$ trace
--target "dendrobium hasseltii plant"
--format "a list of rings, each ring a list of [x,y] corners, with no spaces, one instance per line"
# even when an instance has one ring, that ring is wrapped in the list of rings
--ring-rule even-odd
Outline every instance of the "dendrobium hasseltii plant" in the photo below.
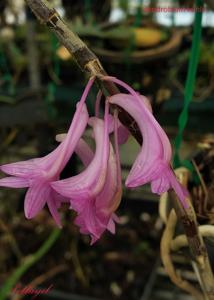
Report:
[[[81,98],[77,104],[74,116],[67,134],[60,135],[56,138],[60,143],[56,150],[44,157],[0,166],[1,171],[11,176],[0,179],[0,186],[16,188],[28,188],[25,198],[24,205],[25,216],[29,219],[34,217],[47,205],[51,214],[57,225],[61,227],[60,215],[58,211],[62,203],[69,203],[71,209],[77,213],[75,224],[79,227],[82,234],[90,235],[92,244],[98,240],[106,229],[115,234],[115,222],[120,222],[115,213],[121,201],[122,193],[121,171],[119,153],[119,145],[127,141],[129,134],[128,130],[118,120],[116,109],[113,116],[109,111],[109,104],[115,104],[121,107],[131,115],[138,125],[143,138],[142,146],[126,180],[125,184],[127,188],[134,188],[150,182],[152,192],[160,195],[172,188],[176,193],[182,205],[187,206],[185,199],[188,193],[177,180],[170,165],[172,153],[170,143],[167,136],[153,116],[151,107],[146,97],[140,95],[125,83],[113,77],[103,76],[102,81],[111,81],[125,89],[128,93],[120,93],[106,98],[105,105],[104,119],[99,117],[99,108],[102,94],[99,90],[95,106],[95,117],[89,117],[86,104],[86,99],[95,79],[91,78],[88,82]],[[60,175],[74,152],[78,155],[84,166],[84,171],[70,178],[60,180]],[[88,124],[92,129],[92,136],[96,145],[95,153],[83,139],[83,134]],[[114,146],[109,137],[114,132]]]

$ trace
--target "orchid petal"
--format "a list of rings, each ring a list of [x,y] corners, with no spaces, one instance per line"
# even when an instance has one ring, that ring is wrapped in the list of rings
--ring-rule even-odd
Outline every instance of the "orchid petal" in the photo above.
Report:
[[[61,204],[64,203],[68,203],[69,201],[69,199],[65,197],[53,190],[52,189],[52,193],[55,200],[56,207],[59,208],[60,208]]]
[[[161,138],[157,131],[155,130],[155,126],[149,118],[145,111],[144,105],[134,100],[132,95],[122,94],[118,94],[111,97],[110,102],[118,105],[122,107],[129,112],[129,113],[136,121],[142,133],[144,141],[140,152],[131,170],[126,182],[127,186],[133,187],[139,185],[139,181],[141,181],[141,184],[145,184],[153,179],[154,173],[157,169],[157,163],[164,155],[164,150],[167,157],[166,156],[168,163],[170,159],[169,154],[170,151],[164,149]],[[164,146],[170,148],[169,142]],[[162,132],[162,136],[164,136],[164,132]],[[136,185],[134,184],[136,180]]]
[[[121,193],[119,200],[115,199],[115,194],[117,194],[118,183],[116,179],[117,173],[117,165],[113,149],[112,145],[110,148],[110,154],[108,164],[108,169],[105,184],[101,192],[96,195],[96,197],[91,197],[89,196],[85,198],[79,197],[75,199],[70,199],[72,209],[73,209],[79,214],[75,220],[75,224],[80,227],[80,232],[86,234],[90,234],[92,239],[92,243],[99,239],[103,232],[107,229],[114,231],[112,213],[117,207],[121,199]]]
[[[171,148],[168,140],[162,129],[156,130],[156,122],[152,122],[145,113],[137,101],[133,101],[133,95],[119,94],[111,97],[110,102],[119,105],[129,112],[129,113],[137,122],[143,136],[143,144],[141,149],[127,178],[126,183],[126,187],[135,187],[146,183],[151,182],[153,192],[160,194],[168,190],[172,186],[178,194],[179,198],[184,206],[186,206],[185,199],[184,190],[174,177],[169,164],[171,156]]]
[[[89,195],[97,194],[103,187],[105,181],[107,169],[107,164],[109,153],[109,144],[108,127],[107,120],[108,112],[108,108],[106,108],[105,121],[105,126],[102,120],[95,118],[90,121],[93,127],[96,144],[96,151],[93,159],[88,167],[81,173],[68,179],[62,180],[56,182],[52,182],[51,185],[55,190],[66,197],[75,198],[81,195],[81,197]]]
[[[91,186],[96,185],[97,178],[95,176],[100,170],[102,166],[102,157],[104,149],[104,136],[103,132],[104,128],[102,121],[96,118],[94,125],[94,131],[96,143],[96,152],[92,161],[88,167],[81,173],[68,179],[58,181],[51,184],[53,188],[61,194],[65,196],[70,198],[74,198],[78,196],[81,192],[84,194],[89,194],[91,189],[90,188]],[[100,188],[104,185],[105,176],[102,180],[102,184]]]
[[[41,171],[37,170],[37,163],[36,165],[37,159],[32,159],[30,160],[24,161],[7,164],[0,166],[0,170],[9,175],[26,178],[28,178],[30,174],[30,176],[37,174],[37,176],[40,172]]]
[[[77,213],[81,213],[84,209],[85,208],[85,204],[88,202],[89,196],[87,195],[88,196],[83,195],[82,197],[82,195],[77,199],[78,198],[74,198],[70,199],[70,208],[77,212]]]
[[[185,199],[186,197],[190,197],[189,196],[188,192],[185,187],[182,186],[176,178],[172,170],[169,170],[169,174],[168,177],[170,181],[172,187],[177,195],[180,200],[181,198],[181,200],[184,205],[186,209],[187,207],[187,205]]]
[[[95,202],[94,204],[95,199],[91,199],[90,201],[86,202],[83,210],[76,218],[74,223],[78,226],[80,227],[80,229],[81,233],[88,234],[90,234],[92,238],[98,239],[100,236],[101,235],[100,231],[101,225],[100,227],[99,221],[96,217],[96,209]],[[104,227],[102,231],[106,230],[104,229]]]
[[[77,154],[85,166],[88,166],[91,161],[92,161],[94,154],[93,152],[86,142],[82,139],[80,139],[75,149],[76,154]],[[56,136],[56,141],[61,142],[65,139],[66,135],[67,134],[59,134],[57,135]]]
[[[0,186],[4,187],[19,188],[25,188],[29,186],[29,181],[27,179],[16,177],[7,177],[0,179]]]
[[[70,156],[74,150],[76,144],[85,130],[88,120],[88,114],[87,109],[85,105],[83,105],[82,110],[79,115],[81,122],[77,122],[77,119],[72,123],[65,140],[53,151],[45,157],[24,161],[3,165],[0,168],[4,172],[7,174],[19,177],[27,178],[31,177],[32,178],[36,178],[40,176],[45,176],[47,172],[49,177],[51,172],[50,168],[52,169],[52,173],[60,173],[69,159]]]
[[[117,117],[114,124],[115,130],[115,154],[111,143],[110,146],[110,150],[108,163],[108,167],[106,179],[104,186],[101,192],[96,195],[96,197],[81,198],[75,199],[70,200],[72,208],[77,211],[78,215],[74,223],[80,227],[80,232],[84,234],[91,234],[91,244],[95,243],[106,229],[110,231],[111,233],[115,233],[115,225],[114,221],[118,221],[118,219],[114,212],[117,208],[121,200],[122,191],[121,176],[120,162],[119,158],[118,139],[118,130]]]
[[[130,134],[127,128],[120,123],[119,127],[118,128],[118,142],[120,145],[126,143],[130,135]]]
[[[116,223],[120,224],[120,219],[114,212],[112,215],[112,220]]]
[[[110,215],[118,208],[118,207],[120,203],[122,194],[122,184],[121,173],[120,162],[118,142],[118,130],[119,132],[118,124],[118,120],[117,113],[115,113],[114,116],[114,121],[115,143],[115,154],[113,148],[110,143],[110,151],[108,165],[108,170],[106,180],[106,182],[102,191],[99,195],[98,197],[97,204],[97,210],[101,212],[103,214],[104,212],[103,220],[106,213],[108,217]]]
[[[150,182],[152,183],[152,190],[159,194],[165,192],[171,187],[175,190],[183,206],[186,208],[188,205],[185,200],[187,191],[185,194],[184,189],[177,181],[170,167],[171,154],[171,146],[167,136],[153,116],[151,112],[145,106],[141,98],[130,86],[115,78],[105,77],[104,80],[110,80],[118,84],[127,89],[130,94],[117,94],[109,98],[110,103],[118,105],[124,109],[136,120],[143,137],[143,144],[141,150],[134,163],[126,181],[126,186],[131,187],[135,187]]]
[[[113,220],[111,219],[110,218],[108,225],[107,226],[107,230],[111,232],[113,234],[115,234],[115,224]]]
[[[153,112],[152,108],[151,103],[148,98],[142,95],[140,95],[140,98],[143,102],[146,108],[152,113],[153,113]]]
[[[73,120],[66,136],[62,143],[52,152],[52,156],[46,157],[46,161],[45,159],[42,164],[49,168],[52,164],[52,168],[48,170],[48,175],[49,177],[54,176],[62,171],[69,159],[71,155],[74,151],[77,144],[87,125],[88,119],[88,112],[85,104],[84,103],[81,107],[80,105],[82,103],[78,103],[77,106],[77,110],[74,116]],[[79,122],[78,118],[80,118],[82,122]],[[81,111],[79,110],[80,106],[82,110]]]
[[[80,139],[75,149],[75,153],[76,153],[83,163],[86,168],[90,163],[92,160],[94,156],[94,154],[90,147],[88,145],[83,139]]]
[[[127,128],[118,120],[118,142],[120,145],[126,143],[128,139],[130,134]],[[109,133],[111,134],[114,130],[114,119],[112,115],[109,115],[108,121],[109,125]]]
[[[25,197],[24,208],[26,218],[30,219],[34,217],[42,210],[45,205],[46,201],[49,199],[51,190],[49,186],[43,182],[39,182],[35,185],[34,185],[28,189],[28,190]]]
[[[59,206],[60,208],[61,203],[60,203],[58,198],[56,197],[58,196],[55,196],[57,193],[53,191],[52,191],[51,195],[47,200],[47,204],[50,212],[54,220],[58,226],[59,228],[63,228],[62,227],[60,216],[58,210]]]

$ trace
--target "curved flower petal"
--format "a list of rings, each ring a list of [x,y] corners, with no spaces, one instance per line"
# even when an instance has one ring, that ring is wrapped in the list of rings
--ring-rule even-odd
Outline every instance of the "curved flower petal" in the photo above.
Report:
[[[95,243],[100,237],[107,228],[111,233],[115,233],[115,222],[119,221],[114,212],[120,204],[122,193],[121,173],[120,166],[118,143],[118,125],[115,121],[115,153],[111,144],[110,145],[110,152],[108,162],[108,167],[106,179],[104,186],[101,192],[94,197],[71,199],[70,198],[71,206],[78,214],[77,218],[75,220],[75,224],[80,227],[80,232],[84,234],[91,234],[91,244]]]
[[[120,145],[126,143],[130,135],[130,134],[127,128],[120,123],[119,122],[118,133],[118,142]]]
[[[35,185],[34,185],[28,189],[28,190],[25,197],[24,208],[26,218],[30,219],[34,217],[42,210],[50,196],[50,194],[51,190],[49,186],[43,182],[39,182]]]
[[[105,181],[107,170],[107,164],[109,153],[109,146],[108,125],[107,120],[108,110],[106,107],[105,122],[97,118],[92,118],[94,119],[90,121],[93,127],[96,144],[96,151],[93,159],[87,168],[81,173],[68,179],[52,182],[51,185],[56,191],[66,197],[70,198],[83,197],[87,197],[87,195],[96,195],[103,187]]]
[[[96,214],[95,199],[93,198],[89,199],[91,200],[86,201],[83,209],[80,214],[79,213],[75,220],[75,224],[79,226],[81,231],[82,232],[83,232],[86,234],[91,234],[94,236],[98,237],[97,230],[97,223]]]
[[[117,124],[118,128],[117,131],[118,129],[118,142],[120,145],[126,143],[128,139],[130,134],[127,128],[118,120]],[[112,115],[109,115],[108,121],[109,125],[109,133],[113,133],[115,129],[114,128],[114,119]]]
[[[142,95],[139,95],[141,100],[142,100],[146,108],[152,113],[153,113],[153,112],[152,108],[151,103],[148,98]]]
[[[37,159],[32,159],[27,161],[23,161],[7,164],[0,166],[0,170],[9,175],[25,178],[28,178],[29,176],[33,176],[40,173],[38,169],[37,168]]]
[[[93,151],[91,149],[85,141],[81,138],[77,144],[75,150],[76,154],[77,154],[83,163],[86,168],[92,160],[94,155]],[[56,141],[61,142],[65,139],[66,135],[67,134],[59,134],[57,135],[56,136]]]
[[[115,221],[114,223],[113,219],[110,219],[108,223],[107,228],[112,234],[115,234]]]
[[[96,189],[98,184],[101,186],[97,187],[101,190],[103,186],[107,167],[104,166],[107,164],[103,161],[108,159],[106,157],[106,152],[108,152],[106,141],[104,141],[104,128],[103,121],[99,119],[96,119],[93,124],[94,128],[94,132],[96,143],[96,151],[93,159],[89,166],[81,173],[68,179],[62,180],[56,182],[52,182],[52,187],[61,194],[65,196],[70,198],[74,198],[78,196],[81,192],[86,195],[92,193],[92,189]]]
[[[0,186],[4,187],[19,188],[25,188],[29,186],[29,181],[27,179],[16,177],[6,177],[2,179],[0,179]]]
[[[56,194],[56,192],[52,190],[50,196],[47,200],[47,204],[50,212],[54,220],[60,229],[62,226],[60,216],[58,210],[58,209],[61,205],[61,196]]]
[[[102,217],[104,221],[105,217],[109,218],[114,212],[118,207],[120,203],[122,194],[122,184],[121,173],[120,162],[118,142],[118,131],[119,133],[118,120],[116,113],[114,116],[114,122],[115,144],[115,153],[111,144],[110,145],[110,153],[108,163],[108,170],[106,180],[106,182],[102,191],[98,196],[97,203],[97,209]]]
[[[93,152],[86,142],[82,139],[80,139],[75,149],[76,154],[77,154],[83,163],[86,168],[90,163],[92,160],[94,156],[94,154]]]
[[[171,146],[167,136],[144,103],[139,95],[127,85],[119,80],[114,78],[107,77],[103,80],[110,80],[124,87],[131,94],[120,94],[114,95],[109,98],[110,103],[118,105],[127,111],[136,121],[141,131],[143,138],[143,145],[134,163],[126,181],[126,186],[131,187],[135,187],[150,182],[152,183],[152,191],[159,194],[165,192],[171,187],[175,189],[183,206],[186,207],[187,203],[185,200],[187,192],[181,186],[177,181],[170,167],[171,153]]]
[[[45,157],[42,162],[42,166],[47,169],[48,169],[48,178],[53,177],[60,174],[63,169],[74,151],[77,144],[85,129],[87,125],[88,119],[89,118],[87,109],[85,104],[81,105],[80,107],[80,103],[78,103],[77,108],[77,110],[72,121],[72,122],[65,139],[63,141],[52,153]],[[81,118],[81,122],[79,121]]]
[[[7,174],[19,177],[28,178],[47,177],[51,177],[59,174],[62,170],[69,159],[75,148],[77,143],[84,131],[87,125],[88,119],[89,118],[87,109],[85,105],[82,106],[82,111],[78,111],[78,108],[65,139],[56,149],[49,154],[44,157],[3,165],[0,168],[4,172]],[[76,119],[81,118],[81,123]]]
[[[153,193],[156,193],[160,195],[170,188],[170,182],[167,177],[160,177],[156,179],[151,182],[151,189]]]
[[[143,137],[143,144],[140,152],[131,170],[126,182],[127,186],[132,187],[137,186],[140,184],[144,184],[152,180],[156,173],[160,173],[161,170],[156,170],[158,168],[162,169],[164,166],[161,161],[163,160],[169,163],[171,156],[171,148],[168,139],[165,138],[165,134],[163,130],[161,130],[161,134],[157,131],[155,125],[145,112],[145,109],[143,104],[139,102],[135,101],[132,95],[122,94],[118,94],[111,97],[109,101],[122,107],[135,119],[142,133]]]
[[[125,144],[129,137],[129,133],[128,129],[124,126],[122,124],[118,119],[118,138],[119,144]],[[96,98],[95,107],[95,116],[98,117],[99,117],[99,112],[101,99],[103,94],[101,90],[99,90],[99,91]],[[109,119],[108,117],[109,123],[109,133],[112,133],[114,129],[114,120],[112,116],[113,115],[109,115]],[[150,101],[148,105],[149,107],[149,104],[151,109]]]

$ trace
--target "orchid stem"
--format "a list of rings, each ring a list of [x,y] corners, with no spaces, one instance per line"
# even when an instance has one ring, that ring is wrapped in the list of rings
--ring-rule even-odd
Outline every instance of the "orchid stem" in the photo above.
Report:
[[[21,264],[13,273],[5,283],[1,289],[0,294],[0,300],[5,300],[10,292],[11,292],[11,290],[24,273],[25,273],[38,261],[47,253],[59,237],[61,231],[57,228],[52,231],[48,238],[36,252],[24,258]]]
[[[201,289],[206,300],[214,300],[214,293],[213,289],[214,283],[214,279],[211,266],[208,255],[207,249],[202,236],[200,232],[198,227],[196,214],[191,202],[189,198],[186,198],[186,201],[188,201],[189,208],[185,210],[181,206],[178,211],[183,213],[181,214],[176,212],[177,216],[182,223],[185,234],[188,244],[192,258],[192,263],[195,269],[197,277],[201,287]],[[175,196],[171,194],[172,198],[176,203],[175,206],[179,204]]]
[[[74,33],[70,29],[59,15],[55,9],[51,7],[50,3],[46,0],[25,0],[25,1],[39,20],[42,23],[48,26],[52,30],[59,40],[72,55],[75,59],[81,70],[91,77],[95,76],[99,84],[100,81],[99,78],[107,75],[104,69],[96,55],[92,52],[80,38]],[[137,125],[133,120],[129,114],[122,109],[118,107],[118,116],[122,124],[127,127],[132,134],[141,145],[142,142],[142,137],[139,129]],[[110,82],[101,83],[111,96],[120,92],[114,84]]]
[[[197,276],[204,296],[204,300],[214,300],[214,292],[213,288],[214,284],[214,278],[207,250],[201,233],[198,228],[197,217],[193,206],[189,197],[185,198],[188,204],[188,208],[183,208],[178,200],[176,195],[172,192],[169,192],[169,194],[174,203],[174,209],[175,207],[177,217],[182,224],[186,237],[190,251],[195,272]],[[190,173],[187,169],[182,168],[177,170],[176,174],[181,184],[187,187],[188,182]]]

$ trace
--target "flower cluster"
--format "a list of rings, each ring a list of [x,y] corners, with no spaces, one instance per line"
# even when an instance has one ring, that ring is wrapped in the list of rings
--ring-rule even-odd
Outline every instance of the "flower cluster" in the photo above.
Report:
[[[75,223],[80,229],[80,233],[91,235],[91,243],[96,242],[107,228],[111,233],[115,233],[115,222],[119,221],[115,213],[120,203],[122,194],[121,172],[119,154],[119,145],[127,141],[129,134],[128,130],[119,122],[116,110],[113,116],[109,111],[109,103],[118,105],[128,112],[139,126],[143,139],[142,147],[125,182],[127,188],[134,188],[150,182],[153,193],[161,194],[173,187],[183,206],[187,206],[185,199],[187,192],[176,179],[170,165],[171,155],[171,146],[165,133],[153,116],[151,108],[147,99],[137,93],[129,86],[120,80],[113,77],[106,76],[101,79],[105,81],[111,81],[125,89],[128,93],[120,93],[107,98],[105,102],[105,110],[103,119],[99,117],[99,106],[102,92],[98,93],[94,118],[89,116],[85,102],[88,94],[94,82],[94,78],[90,79],[76,108],[74,116],[67,134],[56,136],[60,144],[56,149],[45,157],[0,166],[1,171],[11,176],[0,179],[0,186],[16,188],[28,188],[25,198],[24,209],[26,218],[30,219],[34,217],[43,209],[46,204],[57,225],[61,228],[61,222],[58,210],[63,203],[69,203],[70,207],[77,213]],[[84,170],[79,174],[60,181],[60,174],[74,152],[78,155],[84,166]],[[83,134],[87,126],[92,127],[92,136],[96,145],[95,153],[83,139]],[[114,132],[114,145],[110,142],[109,135]]]

